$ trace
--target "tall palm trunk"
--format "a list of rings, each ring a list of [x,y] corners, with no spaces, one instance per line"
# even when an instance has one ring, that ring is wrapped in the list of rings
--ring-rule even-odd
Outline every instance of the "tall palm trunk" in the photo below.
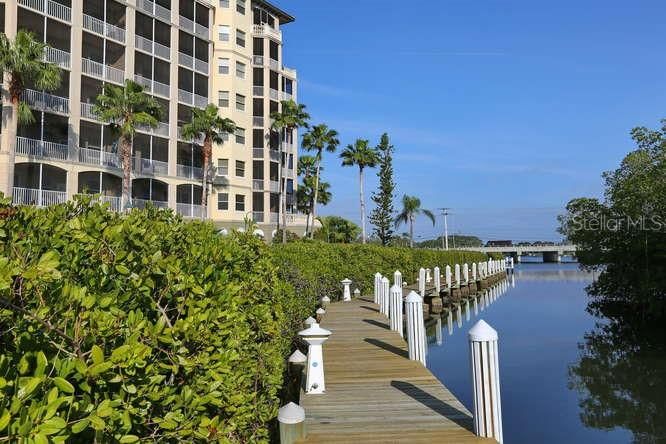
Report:
[[[366,223],[365,208],[364,191],[363,168],[361,167],[359,168],[360,190],[360,206],[361,214],[362,236],[362,243],[365,244],[366,242]]]
[[[212,154],[212,141],[210,136],[206,136],[204,140],[203,153],[203,170],[202,187],[202,191],[201,204],[205,212],[204,219],[209,215],[208,207],[208,197],[209,189],[208,180],[209,166]]]
[[[283,164],[285,159],[283,155],[284,153],[283,147],[284,131],[280,136],[280,156],[279,169],[280,173],[279,176],[279,190],[280,188],[279,202],[282,220],[282,243],[285,244],[287,243],[287,229],[286,202],[286,180],[283,173],[284,168]]]
[[[414,246],[414,226],[413,228],[414,223],[414,219],[413,215],[410,215],[409,217],[410,229],[410,248],[413,248]]]
[[[7,166],[6,189],[1,191],[5,193],[5,196],[13,196],[14,176],[15,155],[16,151],[18,127],[18,109],[20,92],[18,97],[13,94],[12,93],[10,98],[11,106],[11,116],[7,117],[8,124],[7,127],[7,137],[8,141],[7,152],[8,159]]]
[[[321,152],[317,154],[315,184],[314,189],[313,198],[311,202],[312,226],[312,230],[310,233],[310,239],[313,239],[314,229],[314,221],[316,217],[316,207],[318,199],[318,190],[320,175],[321,156]]]
[[[121,161],[123,170],[123,178],[122,185],[123,191],[122,198],[123,200],[122,205],[123,209],[128,208],[131,202],[131,178],[132,142],[125,136],[121,136],[119,140]]]

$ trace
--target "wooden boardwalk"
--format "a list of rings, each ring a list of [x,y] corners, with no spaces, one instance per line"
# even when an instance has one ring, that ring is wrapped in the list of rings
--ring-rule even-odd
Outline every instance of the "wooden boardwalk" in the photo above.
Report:
[[[395,332],[389,330],[388,319],[379,313],[377,305],[365,297],[348,303],[336,303],[329,306],[321,325],[333,333],[324,346],[324,360],[326,384],[326,393],[322,395],[301,395],[301,403],[306,413],[306,437],[303,443],[491,443],[496,441],[476,437],[472,431],[472,416],[459,400],[424,367],[418,361],[409,361],[406,342]]]

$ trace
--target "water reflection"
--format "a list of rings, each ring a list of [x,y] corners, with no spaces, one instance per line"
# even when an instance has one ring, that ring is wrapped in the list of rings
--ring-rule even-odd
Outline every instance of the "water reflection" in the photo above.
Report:
[[[587,310],[601,320],[594,329],[585,335],[584,342],[580,344],[581,356],[577,363],[569,368],[569,384],[580,393],[581,420],[586,426],[604,430],[624,428],[632,432],[634,443],[666,443],[666,319],[662,310],[649,308],[647,303],[638,304],[625,301],[649,300],[649,298],[634,297],[627,293],[627,286],[611,276],[601,274],[600,282],[593,283],[588,289],[591,299]]]

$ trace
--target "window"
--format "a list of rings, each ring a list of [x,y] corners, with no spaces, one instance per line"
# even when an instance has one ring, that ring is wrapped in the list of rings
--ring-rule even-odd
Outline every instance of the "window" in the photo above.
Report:
[[[243,79],[245,78],[246,66],[244,63],[237,61],[236,64],[236,76],[239,78]],[[227,74],[228,72],[228,64],[227,66]]]
[[[237,194],[235,197],[235,207],[236,211],[245,211],[245,196],[243,195]]]
[[[229,91],[219,91],[218,94],[218,106],[222,108],[228,108],[229,106]]]
[[[229,197],[228,193],[218,193],[218,210],[228,210],[229,208]]]
[[[244,96],[240,94],[236,94],[236,109],[240,111],[244,111],[245,109],[245,96]]]
[[[246,33],[240,30],[237,30],[236,33],[236,44],[241,47],[245,47],[246,41]]]
[[[244,177],[245,175],[245,162],[243,161],[238,161],[237,159],[236,164],[236,170],[235,172],[237,177]]]
[[[217,175],[220,176],[228,176],[228,163],[229,163],[228,159],[218,159],[217,170]]]
[[[235,133],[235,140],[237,144],[245,144],[245,130],[242,128],[236,128]]]
[[[236,8],[238,13],[239,13],[244,15],[246,10],[246,1],[244,0],[237,0]]]
[[[218,70],[219,74],[229,74],[229,71],[230,63],[228,58],[218,58]]]
[[[218,28],[218,35],[219,41],[228,42],[230,38],[230,27],[226,25],[219,25]]]
[[[219,7],[222,8],[229,8],[229,0],[219,0]]]

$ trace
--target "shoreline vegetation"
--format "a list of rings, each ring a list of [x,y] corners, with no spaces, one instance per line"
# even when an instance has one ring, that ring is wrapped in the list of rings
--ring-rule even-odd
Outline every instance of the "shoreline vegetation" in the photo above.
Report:
[[[368,292],[375,272],[391,273],[399,268],[408,280],[420,266],[479,260],[486,255],[467,252],[424,250],[355,244],[328,244],[317,241],[301,241],[272,247],[251,234],[219,235],[211,223],[184,220],[169,210],[150,208],[118,214],[88,198],[79,198],[75,201],[45,208],[11,206],[6,198],[0,204],[0,319],[2,351],[0,358],[0,437],[11,441],[29,438],[37,442],[137,442],[148,438],[162,442],[269,442],[275,434],[275,419],[287,381],[286,359],[298,345],[295,339],[304,319],[312,314],[322,296],[340,299],[342,278],[350,278],[361,291]]]

